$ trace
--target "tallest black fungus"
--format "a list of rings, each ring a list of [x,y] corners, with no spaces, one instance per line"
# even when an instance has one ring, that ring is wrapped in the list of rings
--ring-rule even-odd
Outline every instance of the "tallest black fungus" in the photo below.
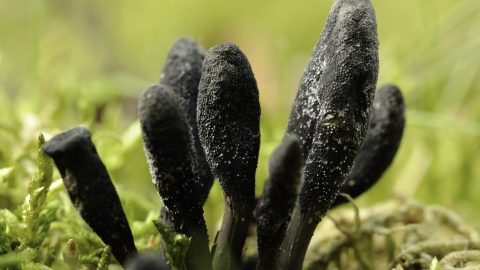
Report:
[[[293,105],[287,129],[287,135],[294,134],[299,136],[306,160],[304,175],[304,182],[301,188],[298,207],[295,209],[282,246],[282,255],[279,260],[279,269],[301,269],[304,256],[310,240],[317,225],[329,209],[353,163],[359,147],[366,133],[370,113],[378,74],[378,40],[375,13],[369,0],[336,0],[332,7],[323,32],[316,46],[312,57],[303,75],[296,98]]]

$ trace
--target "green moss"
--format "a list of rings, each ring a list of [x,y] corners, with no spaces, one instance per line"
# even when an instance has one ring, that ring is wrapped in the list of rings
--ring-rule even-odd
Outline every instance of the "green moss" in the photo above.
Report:
[[[174,235],[168,228],[165,224],[161,222],[156,220],[152,220],[155,226],[162,237],[167,258],[172,267],[172,270],[178,270],[183,269],[185,258],[188,248],[190,244],[190,239],[186,236],[182,234],[178,234]]]
[[[41,216],[41,212],[45,203],[50,186],[52,182],[53,170],[53,161],[43,152],[41,148],[46,141],[42,133],[38,138],[38,148],[37,161],[38,169],[33,175],[28,185],[28,194],[22,207],[22,220],[20,224],[21,234],[22,237],[20,246],[18,247],[18,251],[22,252],[27,248],[32,248],[37,251],[43,241],[37,241],[37,239],[43,240],[53,218],[51,218],[52,214],[48,215],[45,214]],[[38,230],[41,225],[41,231]]]

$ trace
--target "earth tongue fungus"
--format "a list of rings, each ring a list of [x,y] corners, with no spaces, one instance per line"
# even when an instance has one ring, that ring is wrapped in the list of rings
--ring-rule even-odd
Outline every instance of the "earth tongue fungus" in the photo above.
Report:
[[[405,121],[405,117],[404,113],[405,107],[402,95],[398,87],[391,85],[385,85],[376,91],[375,98],[367,132],[354,163],[353,167],[339,192],[348,194],[353,198],[355,198],[367,190],[377,181],[392,162],[400,144],[402,138]],[[342,203],[349,202],[344,196],[338,196],[332,205],[332,208]]]
[[[43,145],[43,151],[53,159],[59,171],[72,202],[81,216],[90,227],[95,231],[105,244],[111,246],[111,252],[120,264],[124,265],[129,257],[133,257],[137,252],[132,234],[118,196],[105,167],[97,153],[96,149],[91,140],[90,132],[86,128],[80,127],[76,127],[58,135]]]
[[[257,269],[276,269],[276,261],[278,257],[281,244],[285,236],[285,232],[298,195],[298,188],[301,179],[302,159],[300,144],[297,136],[293,135],[286,138],[276,150],[272,154],[269,164],[269,176],[265,183],[263,194],[258,201],[256,215],[257,232],[258,260]]]
[[[193,142],[196,158],[193,159],[196,163],[196,171],[198,174],[199,188],[201,199],[201,206],[207,198],[214,179],[212,172],[206,160],[205,154],[199,139],[196,118],[198,87],[201,75],[202,64],[205,54],[204,48],[192,39],[186,38],[182,38],[173,44],[168,54],[160,76],[161,84],[169,86],[178,97],[178,102],[181,110],[184,114],[193,138]],[[170,224],[170,215],[164,205],[161,210],[160,220],[166,224]]]
[[[278,262],[279,269],[301,269],[304,257],[310,240],[317,225],[329,209],[353,164],[357,151],[365,136],[374,94],[378,73],[378,42],[375,15],[372,5],[368,0],[336,0],[332,7],[323,32],[314,50],[312,57],[305,70],[292,108],[286,134],[295,134],[299,136],[304,155],[306,159],[302,185],[299,196],[299,203],[295,208],[281,248],[281,255]]]
[[[196,42],[192,39],[186,38],[182,38],[173,44],[169,52],[160,76],[161,84],[170,86],[175,93],[180,97],[179,101],[181,109],[185,114],[187,122],[190,127],[193,138],[197,164],[197,168],[200,185],[200,193],[202,200],[202,206],[206,199],[213,183],[214,178],[202,147],[198,133],[197,118],[196,120],[197,110],[198,86],[200,81],[202,65],[206,51]]]
[[[215,46],[207,51],[203,64],[198,97],[197,120],[201,142],[214,175],[220,180],[225,199],[224,217],[220,230],[215,238],[212,250],[214,269],[237,269],[255,205],[254,197],[255,193],[255,177],[260,141],[260,111],[259,96],[256,81],[247,58],[234,43],[229,42]]]
[[[206,226],[203,217],[203,212],[199,190],[200,184],[196,169],[195,154],[190,129],[179,103],[179,98],[170,87],[162,85],[154,85],[145,90],[140,99],[138,107],[144,145],[153,181],[162,199],[164,207],[169,219],[167,223],[173,232],[184,234],[191,238],[191,243],[185,259],[185,265],[187,269],[208,269],[211,263]]]
[[[169,270],[169,268],[165,263],[165,262],[158,257],[153,254],[147,253],[140,253],[139,255],[134,258],[130,260],[129,261],[125,269],[140,270]]]
[[[163,201],[161,221],[153,221],[164,239],[166,256],[171,264],[151,256],[137,255],[132,236],[115,190],[86,129],[78,127],[56,136],[43,146],[44,152],[53,158],[73,202],[82,217],[111,249],[113,254],[120,263],[134,269],[237,269],[241,266],[244,244],[255,207],[254,190],[260,139],[260,114],[259,95],[255,78],[247,58],[235,44],[228,42],[213,47],[206,52],[193,39],[181,39],[172,46],[161,74],[161,84],[151,86],[144,91],[139,101],[138,110],[144,147],[153,181]],[[337,195],[341,191],[355,198],[372,186],[392,161],[401,140],[404,123],[404,106],[401,94],[396,86],[388,85],[375,92],[378,70],[378,44],[375,13],[369,0],[335,0],[322,33],[303,75],[292,108],[284,140],[272,155],[269,167],[269,176],[257,205],[258,249],[257,269],[301,269],[306,251],[315,228],[330,208],[346,201]],[[202,207],[208,195],[214,176],[220,181],[225,201],[223,221],[210,249]],[[175,254],[177,249],[167,243],[175,244],[176,238],[184,249]]]

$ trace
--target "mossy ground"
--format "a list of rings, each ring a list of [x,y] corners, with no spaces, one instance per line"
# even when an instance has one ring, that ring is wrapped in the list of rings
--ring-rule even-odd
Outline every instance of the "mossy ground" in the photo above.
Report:
[[[349,270],[362,269],[430,269],[433,258],[437,258],[441,265],[447,265],[448,258],[442,261],[450,252],[459,251],[476,250],[480,244],[478,232],[462,220],[456,212],[439,205],[425,205],[417,200],[409,199],[397,199],[383,202],[357,211],[356,206],[347,206],[331,212],[320,225],[312,240],[305,264],[310,269],[345,269]],[[460,268],[473,265],[480,266],[480,257],[470,258],[451,265]]]

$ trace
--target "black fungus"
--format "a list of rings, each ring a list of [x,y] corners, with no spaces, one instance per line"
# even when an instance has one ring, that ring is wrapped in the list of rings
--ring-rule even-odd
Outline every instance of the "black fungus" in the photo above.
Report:
[[[246,258],[239,269],[240,270],[253,270],[258,269],[257,267],[258,257],[258,253],[255,253],[249,257]]]
[[[141,125],[143,143],[153,181],[161,197],[170,220],[167,225],[176,233],[182,233],[192,238],[190,247],[187,252],[185,265],[187,269],[209,269],[208,266],[211,262],[210,254],[208,248],[208,238],[200,197],[198,176],[195,170],[195,157],[192,138],[189,126],[179,104],[180,97],[167,86],[161,85],[153,85],[143,92],[139,101],[139,117]]]
[[[199,139],[196,117],[197,106],[198,88],[201,76],[201,71],[205,53],[204,48],[191,38],[182,38],[173,44],[169,52],[161,73],[160,78],[161,84],[169,86],[180,98],[179,102],[186,115],[186,119],[191,129],[191,133],[194,139],[194,143],[197,160],[197,168],[200,184],[200,194],[202,198],[202,205],[205,201],[213,183],[214,178],[208,163],[206,157]]]
[[[238,266],[243,246],[254,207],[255,174],[258,158],[260,139],[260,111],[259,96],[256,81],[247,58],[234,43],[228,42],[216,46],[207,51],[203,64],[198,96],[197,121],[200,139],[213,173],[220,181],[225,197],[225,207],[223,223],[213,248],[213,264],[215,269],[232,269]]]
[[[403,134],[405,122],[405,107],[403,98],[399,88],[394,85],[386,85],[377,90],[366,136],[360,148],[352,169],[340,190],[340,192],[349,194],[353,198],[357,197],[374,185],[384,172],[390,165],[399,147]],[[348,201],[344,196],[338,196],[332,206],[333,207]]]
[[[357,1],[351,0],[336,0],[330,12],[325,28],[316,47],[299,88],[300,99],[296,99],[294,103],[302,107],[304,115],[312,116],[313,137],[310,144],[305,145],[308,150],[304,175],[304,182],[300,195],[300,204],[302,212],[316,212],[314,218],[318,223],[330,206],[352,165],[360,145],[365,135],[373,101],[378,72],[378,49],[377,30],[373,8],[368,0]]]
[[[298,190],[301,178],[302,160],[302,154],[297,136],[293,135],[285,139],[282,143],[273,153],[270,159],[269,166],[269,176],[265,183],[264,189],[263,193],[258,202],[256,214],[258,253],[258,262],[257,269],[276,269],[276,260],[279,254],[279,248],[285,236],[285,232],[298,196]]]
[[[85,127],[76,127],[60,134],[54,137],[48,142],[43,145],[43,151],[53,159],[59,171],[72,202],[79,213],[85,221],[102,240],[106,245],[110,245],[112,249],[112,253],[119,263],[123,265],[129,257],[134,256],[137,252],[131,231],[117,193],[107,171],[98,154],[94,145],[91,140],[90,132]]]
[[[153,254],[147,253],[139,253],[138,255],[130,259],[126,264],[125,270],[166,270],[170,269],[161,258],[158,257]]]
[[[304,176],[304,182],[300,195],[300,203],[302,212],[317,212],[314,219],[318,222],[330,207],[353,164],[358,149],[366,134],[371,109],[374,98],[375,89],[378,73],[378,43],[375,16],[373,8],[368,0],[337,0],[334,4],[330,13],[324,30],[307,69],[315,73],[306,76],[302,81],[299,92],[307,91],[307,104],[304,99],[300,103],[307,113],[314,117],[314,134],[306,160]],[[314,104],[309,104],[308,100],[315,100]]]
[[[359,147],[366,133],[378,74],[378,47],[377,28],[374,10],[369,0],[335,0],[322,33],[300,83],[299,89],[293,105],[287,129],[287,135],[294,134],[298,135],[306,158],[303,184],[299,195],[300,207],[295,210],[287,232],[287,236],[282,246],[282,251],[288,254],[280,258],[280,269],[299,269],[314,230],[331,205],[352,166]]]
[[[340,107],[348,108],[351,102],[357,102],[370,103],[373,98],[372,92],[375,87],[372,81],[378,72],[378,42],[376,31],[375,15],[369,0],[337,0],[332,7],[326,24],[309,62],[303,74],[290,114],[286,135],[296,134],[300,140],[305,158],[310,151],[321,115],[332,123],[349,115],[340,115],[338,111]],[[325,100],[330,100],[334,108],[325,105]],[[353,89],[352,93],[343,93],[341,89]],[[365,113],[358,110],[354,114],[360,114]],[[333,112],[326,111],[333,109]]]

